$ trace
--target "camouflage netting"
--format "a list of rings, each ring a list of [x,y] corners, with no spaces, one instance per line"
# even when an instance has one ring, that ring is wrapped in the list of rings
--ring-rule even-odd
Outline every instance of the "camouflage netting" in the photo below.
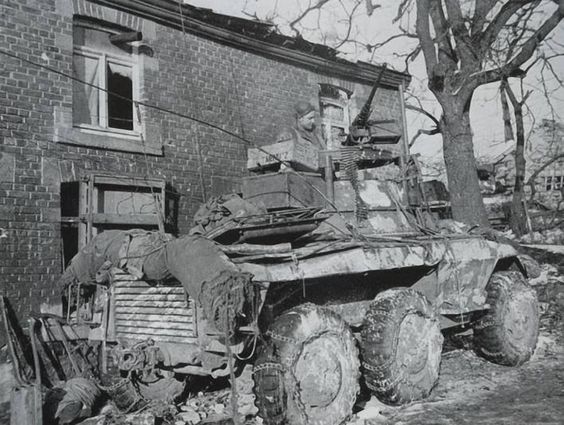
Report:
[[[218,247],[215,242],[198,235],[186,236],[176,239],[171,236],[139,230],[129,231],[106,231],[97,236],[75,256],[59,281],[59,286],[63,291],[70,284],[75,282],[109,284],[109,271],[116,267],[124,270],[139,279],[145,279],[150,282],[162,280],[174,277],[183,285],[189,296],[200,303],[208,320],[212,321],[217,329],[225,332],[236,327],[237,320],[254,301],[255,293],[250,274],[241,272]]]

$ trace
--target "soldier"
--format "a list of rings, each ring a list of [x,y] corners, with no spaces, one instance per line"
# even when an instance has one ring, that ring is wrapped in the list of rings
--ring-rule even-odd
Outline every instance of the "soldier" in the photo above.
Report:
[[[326,145],[324,141],[317,131],[315,122],[316,114],[315,108],[311,103],[304,101],[300,101],[295,106],[295,116],[296,122],[294,126],[285,128],[279,133],[276,139],[276,142],[282,142],[292,140],[309,143],[317,150],[321,150],[326,149]],[[282,171],[289,166],[281,166]]]

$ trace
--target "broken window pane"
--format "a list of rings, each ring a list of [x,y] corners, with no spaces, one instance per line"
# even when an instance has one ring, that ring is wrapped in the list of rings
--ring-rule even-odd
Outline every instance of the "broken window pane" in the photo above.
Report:
[[[98,91],[94,86],[99,86],[99,75],[98,77],[99,61],[97,58],[92,58],[77,54],[73,55],[73,73],[75,77],[89,84],[87,84],[77,81],[73,81],[73,121],[78,124],[82,124],[99,125],[99,95]]]
[[[126,66],[113,63],[107,63],[107,70],[108,106],[108,126],[111,128],[116,128],[128,130],[133,130],[133,109],[132,98],[133,94],[132,73],[131,67]]]

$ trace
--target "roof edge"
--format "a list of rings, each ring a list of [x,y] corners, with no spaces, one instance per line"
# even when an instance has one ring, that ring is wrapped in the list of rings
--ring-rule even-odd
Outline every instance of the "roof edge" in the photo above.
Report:
[[[354,63],[344,60],[334,61],[302,51],[291,49],[272,43],[256,39],[193,17],[194,6],[183,4],[181,17],[179,3],[168,0],[88,0],[97,4],[131,13],[169,27],[196,35],[227,45],[251,52],[258,55],[276,59],[292,64],[308,68],[321,73],[353,80],[363,83],[370,84],[374,83],[383,67],[363,62]],[[411,80],[411,75],[386,68],[381,80],[383,86],[394,88],[401,84],[408,86]],[[249,25],[259,25],[264,26],[265,24],[248,20]],[[232,18],[239,22],[248,21],[241,18]],[[226,15],[212,13],[216,16],[226,17]]]

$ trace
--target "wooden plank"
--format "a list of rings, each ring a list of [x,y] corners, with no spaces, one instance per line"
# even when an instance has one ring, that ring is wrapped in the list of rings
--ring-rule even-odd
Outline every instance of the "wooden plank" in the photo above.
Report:
[[[87,184],[83,181],[79,181],[79,214],[85,214],[87,211]],[[85,222],[79,221],[78,232],[78,249],[80,249],[86,245],[86,238],[87,226]]]
[[[92,223],[95,224],[109,224],[132,225],[158,225],[158,218],[157,214],[111,214],[97,213],[91,215]],[[88,220],[88,215],[80,215],[80,220],[84,219]]]
[[[220,245],[218,246],[222,251],[228,255],[243,255],[266,254],[270,254],[291,253],[292,247],[290,243],[282,243],[274,245],[265,245],[253,244],[241,243],[243,244],[229,245]]]
[[[100,175],[94,176],[95,184],[100,185],[132,186],[139,187],[150,187],[158,189],[161,189],[164,182],[159,179],[135,178],[127,177],[119,177]]]
[[[93,219],[94,201],[94,189],[93,178],[94,177],[90,176],[87,183],[87,207],[86,214],[81,214],[80,219],[86,219],[86,243],[88,244],[92,239],[94,235],[93,224],[92,217]]]

